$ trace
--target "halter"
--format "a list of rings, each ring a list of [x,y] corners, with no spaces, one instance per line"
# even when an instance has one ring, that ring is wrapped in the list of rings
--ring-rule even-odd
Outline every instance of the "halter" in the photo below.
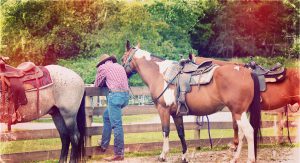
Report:
[[[137,73],[137,71],[132,69],[132,66],[131,68],[130,64],[132,60],[134,55],[138,49],[134,48],[131,48],[128,55],[130,56],[126,59],[126,61],[123,65],[124,69],[129,71],[130,72],[129,76],[130,76]]]

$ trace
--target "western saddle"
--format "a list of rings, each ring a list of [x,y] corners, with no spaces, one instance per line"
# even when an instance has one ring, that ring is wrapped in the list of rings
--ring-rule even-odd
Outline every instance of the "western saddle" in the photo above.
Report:
[[[213,69],[216,65],[212,64],[212,61],[205,61],[198,65],[193,62],[189,59],[182,59],[178,62],[174,62],[166,71],[165,70],[164,77],[168,84],[172,84],[176,86],[176,91],[177,109],[176,115],[179,116],[188,115],[189,113],[189,109],[186,103],[185,95],[191,91],[191,86],[194,85],[206,84],[210,82],[213,73]]]
[[[283,67],[280,63],[276,63],[273,67],[269,69],[261,66],[254,61],[253,62],[253,58],[251,58],[251,60],[249,63],[245,64],[245,67],[250,69],[255,73],[258,75],[259,83],[260,87],[260,91],[265,91],[266,89],[266,83],[271,83],[280,82],[284,80],[286,76],[286,68]]]
[[[43,71],[37,66],[31,62],[25,62],[21,64],[15,68],[6,64],[6,60],[9,58],[4,57],[0,57],[0,69],[1,85],[0,89],[1,93],[1,112],[0,119],[2,119],[9,124],[15,123],[18,119],[20,122],[20,114],[17,110],[20,105],[26,105],[28,101],[26,97],[25,91],[31,89],[37,89],[37,109],[39,104],[39,82],[38,78],[41,78],[43,75]],[[35,86],[29,84],[25,84],[24,82],[33,80],[37,81],[36,82]]]

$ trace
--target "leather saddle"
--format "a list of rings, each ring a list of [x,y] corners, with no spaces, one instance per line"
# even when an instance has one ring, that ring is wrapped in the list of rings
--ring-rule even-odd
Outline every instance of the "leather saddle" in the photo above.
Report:
[[[6,64],[1,57],[0,64],[0,77],[2,83],[0,87],[1,95],[1,105],[0,107],[2,111],[2,117],[0,117],[2,119],[9,123],[13,123],[12,116],[16,113],[20,105],[26,105],[28,102],[26,96],[25,91],[31,89],[37,89],[37,99],[39,96],[39,89],[40,85],[38,79],[43,77],[43,71],[37,66],[31,62],[25,62],[21,64],[15,68]],[[29,84],[28,80],[29,81],[35,81],[35,84]]]
[[[186,103],[185,95],[191,91],[191,86],[194,85],[206,84],[210,82],[210,80],[212,77],[213,71],[211,71],[216,65],[212,64],[212,61],[205,61],[200,64],[196,64],[190,60],[188,59],[183,59],[178,62],[175,62],[165,71],[164,76],[165,80],[170,84],[172,84],[176,86],[176,97],[178,106],[176,114],[178,116],[188,115],[189,111],[188,107]]]
[[[255,73],[258,75],[259,82],[260,86],[260,91],[265,91],[266,89],[266,83],[273,83],[280,82],[284,80],[286,76],[286,68],[285,68],[279,63],[277,63],[272,67],[270,69],[263,67],[252,60],[249,63],[245,64],[245,67],[250,69]]]

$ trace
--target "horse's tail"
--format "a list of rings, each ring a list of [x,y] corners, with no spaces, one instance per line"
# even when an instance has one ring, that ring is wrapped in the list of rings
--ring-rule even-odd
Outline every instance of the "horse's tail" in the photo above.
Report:
[[[260,99],[260,93],[258,77],[255,73],[251,73],[251,76],[254,82],[254,96],[251,104],[249,108],[250,116],[250,123],[252,126],[254,130],[254,143],[255,157],[257,156],[258,140],[261,136],[261,130],[260,132],[261,124],[261,116]]]
[[[77,155],[80,161],[80,162],[84,162],[85,150],[85,145],[86,123],[85,106],[85,101],[86,93],[84,90],[84,92],[80,106],[78,111],[77,118],[77,124],[80,135],[79,141],[78,144],[78,151]]]

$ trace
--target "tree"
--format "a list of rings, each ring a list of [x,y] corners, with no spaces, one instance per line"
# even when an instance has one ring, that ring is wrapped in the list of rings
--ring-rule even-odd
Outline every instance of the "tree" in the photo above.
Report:
[[[199,23],[195,27],[195,29],[191,35],[193,47],[197,49],[200,54],[204,52],[206,56],[230,57],[239,56],[239,57],[253,55],[268,56],[283,55],[293,45],[285,39],[285,37],[294,33],[296,29],[294,21],[289,17],[295,13],[294,9],[285,4],[281,1],[238,1],[240,2],[232,1],[222,1],[222,3],[215,5],[210,9],[205,11],[209,12],[206,17],[200,18]],[[209,38],[205,40],[201,35],[207,33],[208,33]],[[211,25],[211,29],[207,28],[207,30],[203,24]],[[206,21],[209,17],[212,21]]]
[[[36,62],[38,64],[53,63],[59,58],[68,58],[77,56],[83,54],[89,57],[90,53],[84,53],[91,45],[84,46],[83,42],[86,38],[86,35],[103,26],[103,17],[105,17],[106,9],[103,1],[22,1],[12,2],[8,1],[1,6],[3,9],[3,16],[4,25],[2,29],[2,43],[8,47],[2,50],[16,62],[28,61],[29,60]]]
[[[179,59],[178,54],[186,54],[192,50],[190,42],[190,38],[189,33],[197,22],[199,17],[202,17],[205,8],[206,2],[199,0],[190,1],[182,0],[177,0],[173,1],[157,1],[153,4],[148,6],[148,10],[157,21],[161,21],[167,23],[168,29],[159,31],[159,33],[162,38],[162,42],[168,42],[174,50],[170,51],[174,54],[167,54],[173,59]]]

